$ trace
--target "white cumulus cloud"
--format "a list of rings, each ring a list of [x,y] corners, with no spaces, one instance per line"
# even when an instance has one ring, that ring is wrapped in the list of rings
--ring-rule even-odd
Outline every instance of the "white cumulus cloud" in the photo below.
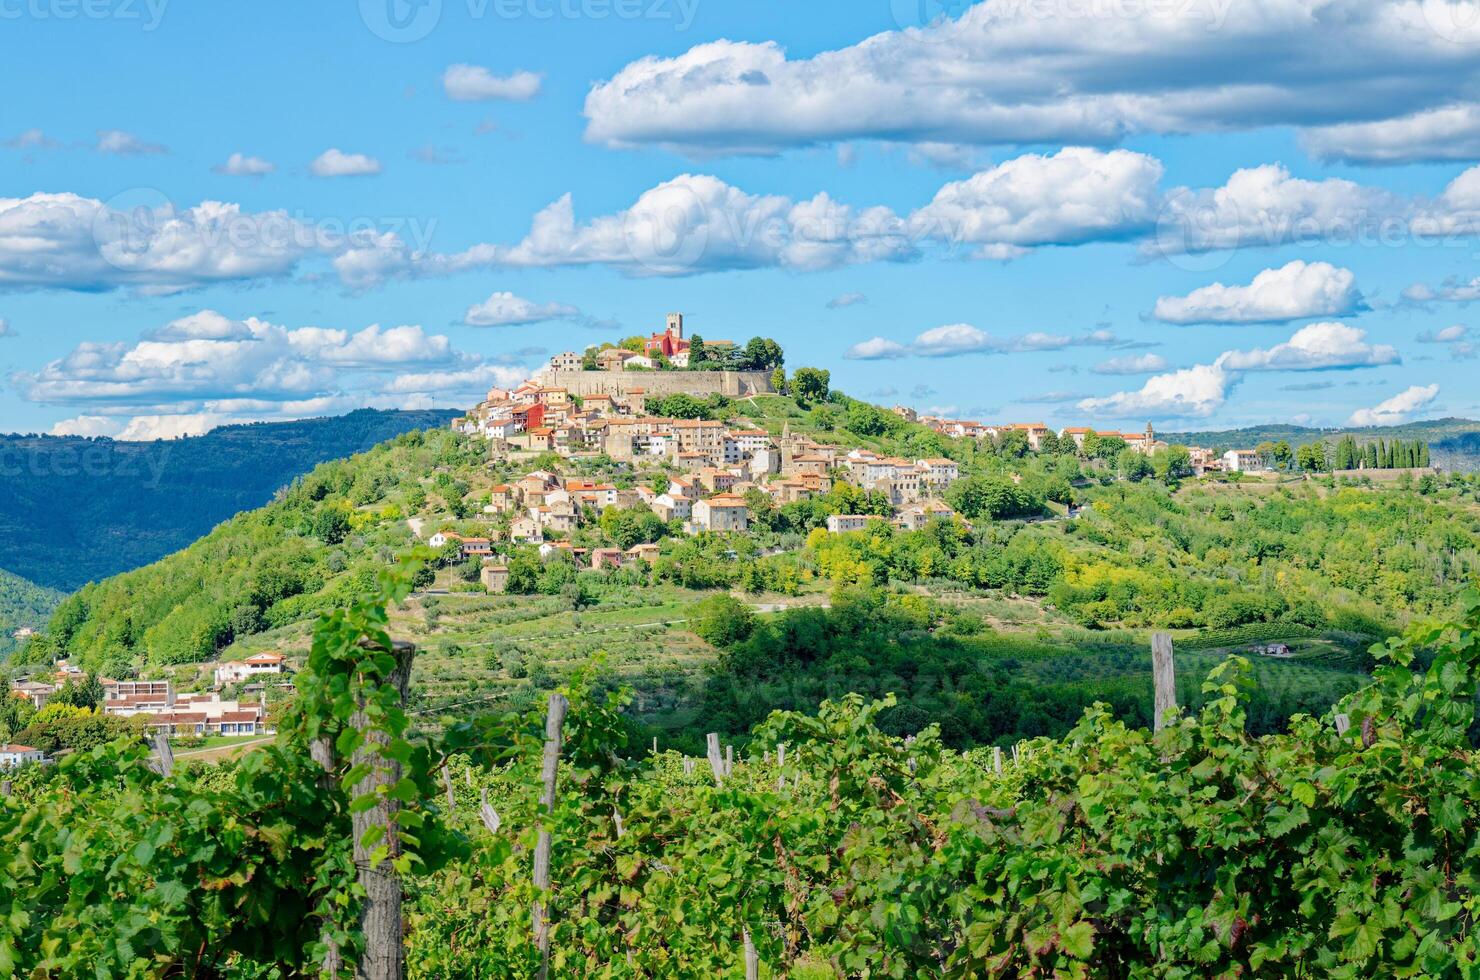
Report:
[[[162,154],[167,152],[167,148],[162,145],[145,141],[135,135],[121,130],[112,129],[97,131],[97,152],[116,155],[139,155]]]
[[[58,421],[51,426],[50,434],[54,436],[115,437],[123,428],[127,421],[116,418],[94,415],[82,415]]]
[[[539,74],[525,70],[516,71],[506,76],[495,75],[485,67],[466,64],[453,64],[445,70],[442,81],[446,95],[456,101],[479,101],[498,100],[527,101],[538,95],[543,80]]]
[[[1374,345],[1367,342],[1365,330],[1337,322],[1320,322],[1301,328],[1288,341],[1266,349],[1225,352],[1217,361],[1225,369],[1233,371],[1311,370],[1380,366],[1399,363],[1401,359],[1396,349],[1389,345]]]
[[[771,153],[795,147],[860,140],[984,145],[1107,144],[1137,133],[1181,134],[1285,126],[1319,129],[1317,148],[1363,143],[1362,136],[1328,128],[1373,120],[1398,120],[1453,105],[1480,77],[1480,25],[1472,0],[1253,0],[1243,3],[1033,5],[1020,3],[923,4],[917,10],[947,9],[960,15],[873,35],[847,47],[792,58],[777,42],[712,41],[675,55],[642,57],[593,87],[586,98],[587,139],[610,146],[656,145],[691,153]],[[1421,141],[1405,159],[1422,159],[1437,138]],[[914,3],[894,3],[894,11],[916,11]]]
[[[894,341],[881,337],[874,337],[853,345],[844,354],[844,358],[866,360],[891,359],[905,356],[910,352],[906,346]]]
[[[53,426],[55,434],[104,435],[122,439],[178,438],[237,422],[322,416],[363,408],[465,407],[482,396],[490,384],[514,384],[529,374],[515,359],[489,359],[456,350],[448,339],[411,324],[392,327],[373,325],[355,331],[317,327],[286,328],[257,318],[234,319],[212,310],[200,310],[148,332],[134,342],[85,342],[38,370],[16,373],[8,380],[29,402],[75,407],[80,413]]]
[[[232,154],[225,162],[212,168],[214,172],[223,175],[257,177],[272,173],[276,170],[275,165],[264,159],[238,152]]]
[[[911,227],[917,235],[947,242],[981,245],[987,258],[1011,257],[1020,248],[1123,238],[1152,226],[1160,201],[1159,183],[1164,170],[1160,162],[1143,154],[1118,149],[1108,153],[1084,147],[1068,147],[1051,156],[1028,154],[941,188],[932,201],[909,217]]]
[[[712,176],[684,174],[646,191],[628,209],[578,222],[568,193],[536,214],[526,238],[512,245],[477,244],[455,254],[418,253],[394,236],[386,236],[347,251],[334,262],[344,280],[369,284],[394,276],[444,275],[475,269],[603,265],[634,276],[682,276],[708,271],[775,267],[811,271],[882,260],[905,260],[916,254],[892,213],[882,208],[856,210],[823,194],[801,202],[779,195],[751,195]]]
[[[1433,302],[1451,302],[1465,304],[1480,299],[1480,276],[1469,279],[1450,279],[1437,286],[1420,283],[1413,284],[1403,290],[1402,296],[1404,300],[1410,303],[1421,305]]]
[[[1095,365],[1091,370],[1095,373],[1109,375],[1125,375],[1148,374],[1166,370],[1168,366],[1166,359],[1160,355],[1148,353],[1139,355],[1130,355],[1108,359]]]
[[[558,303],[537,303],[506,291],[493,293],[487,300],[469,307],[463,321],[471,326],[506,326],[530,324],[552,320],[580,317],[580,310],[570,305]]]
[[[13,375],[14,386],[30,401],[56,405],[128,406],[173,403],[178,407],[245,399],[266,404],[336,395],[373,376],[419,366],[476,367],[478,360],[455,350],[447,337],[429,334],[413,324],[385,328],[377,324],[355,331],[316,327],[287,328],[256,318],[236,320],[209,309],[170,322],[133,343],[86,341],[39,370]]]
[[[315,176],[326,178],[375,175],[381,173],[382,167],[379,161],[367,155],[355,153],[347,153],[337,148],[331,148],[325,151],[310,164],[310,172]]]
[[[1321,316],[1348,316],[1364,310],[1366,306],[1351,271],[1325,262],[1294,260],[1282,267],[1261,271],[1248,285],[1226,285],[1220,282],[1196,289],[1182,297],[1165,296],[1157,300],[1153,314],[1157,320],[1176,324],[1209,323],[1247,324],[1254,323],[1276,323]]]
[[[1452,344],[1462,342],[1468,337],[1469,329],[1466,325],[1455,324],[1443,328],[1437,331],[1427,331],[1419,335],[1416,339],[1422,343]]]
[[[60,148],[63,144],[58,140],[54,139],[39,128],[32,128],[23,131],[14,137],[0,140],[0,146],[10,149],[24,150],[33,149],[53,149]]]
[[[672,276],[764,268],[809,272],[875,262],[901,262],[963,251],[978,259],[1011,260],[1037,248],[1111,242],[1134,242],[1143,257],[1173,258],[1187,253],[1310,242],[1417,240],[1480,231],[1480,166],[1461,174],[1432,199],[1404,195],[1340,178],[1313,180],[1295,177],[1280,163],[1238,170],[1220,187],[1161,189],[1162,163],[1140,152],[1069,147],[1050,155],[1028,153],[944,186],[918,209],[900,214],[886,206],[845,203],[822,191],[808,199],[748,192],[711,175],[684,173],[645,191],[626,209],[579,220],[570,193],[536,213],[527,236],[512,244],[481,242],[450,253],[414,247],[393,233],[363,235],[334,259],[343,283],[362,290],[392,279],[450,275],[474,269],[604,265],[630,276]],[[1329,306],[1359,302],[1355,287],[1341,297],[1344,270],[1314,262],[1278,270],[1257,285],[1239,287],[1274,307],[1267,315],[1278,319],[1299,305],[1280,306],[1266,282],[1300,278],[1286,287],[1306,289],[1325,276]],[[1219,298],[1211,290],[1195,297],[1201,303]]]
[[[1152,377],[1138,390],[1082,399],[1076,404],[1079,410],[1088,414],[1119,418],[1207,417],[1223,406],[1230,388],[1238,379],[1214,363],[1214,365],[1200,365]]]
[[[132,417],[115,438],[122,441],[149,441],[170,440],[203,435],[222,425],[233,421],[230,417],[207,412],[176,415],[149,415]]]
[[[129,287],[143,291],[166,293],[213,283],[271,278],[288,274],[304,256],[335,247],[331,241],[284,212],[248,213],[235,204],[207,201],[191,208],[178,208],[167,202],[118,210],[94,199],[65,193],[32,195],[25,198],[0,198],[0,288],[52,288],[90,290]]]
[[[850,347],[843,355],[850,359],[890,359],[913,355],[929,357],[947,357],[971,354],[1003,354],[1061,350],[1073,346],[1121,346],[1122,342],[1109,330],[1098,330],[1077,336],[1036,331],[1004,337],[996,336],[967,323],[955,323],[929,329],[919,333],[909,345],[879,337],[875,337]]]
[[[1480,157],[1480,105],[1464,103],[1423,110],[1411,114],[1376,121],[1347,123],[1311,128],[1304,133],[1303,142],[1311,154],[1323,160],[1372,165],[1419,162],[1472,161]]]
[[[461,392],[481,398],[490,386],[514,387],[528,377],[528,371],[513,366],[492,364],[480,364],[457,370],[408,373],[397,375],[378,390],[387,395],[418,395],[430,398]]]
[[[1438,383],[1424,386],[1413,386],[1371,408],[1360,409],[1353,413],[1347,424],[1354,426],[1372,426],[1395,425],[1408,421],[1413,415],[1433,403],[1440,391]]]
[[[1266,349],[1224,351],[1213,362],[1153,376],[1138,390],[1086,398],[1077,403],[1081,411],[1117,417],[1207,417],[1218,410],[1246,373],[1274,371],[1319,371],[1381,366],[1399,363],[1399,354],[1392,346],[1369,344],[1364,330],[1336,322],[1321,322],[1299,329],[1289,340]]]
[[[1168,256],[1216,250],[1329,240],[1358,241],[1415,233],[1410,226],[1416,215],[1416,202],[1389,191],[1341,178],[1314,180],[1294,177],[1283,164],[1267,164],[1235,171],[1221,187],[1197,189],[1177,188],[1165,194],[1155,230],[1142,245],[1143,254]]]
[[[1445,345],[1453,360],[1470,360],[1480,354],[1480,344],[1470,338],[1470,330],[1466,325],[1454,324],[1435,331],[1424,331],[1415,338],[1420,343]],[[2,336],[4,330],[0,330]]]

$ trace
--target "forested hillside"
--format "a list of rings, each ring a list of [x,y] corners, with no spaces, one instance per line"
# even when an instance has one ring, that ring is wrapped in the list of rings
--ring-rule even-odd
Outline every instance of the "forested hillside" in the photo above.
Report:
[[[135,443],[68,437],[0,435],[0,562],[8,570],[39,584],[65,591],[146,564],[190,544],[225,519],[268,502],[274,492],[319,463],[361,451],[405,431],[442,425],[456,413],[438,411],[384,412],[365,410],[334,418],[223,427],[202,436],[162,442]]]
[[[61,593],[35,585],[0,568],[0,657],[5,656],[15,648],[14,632],[21,628],[42,629],[63,597]]]

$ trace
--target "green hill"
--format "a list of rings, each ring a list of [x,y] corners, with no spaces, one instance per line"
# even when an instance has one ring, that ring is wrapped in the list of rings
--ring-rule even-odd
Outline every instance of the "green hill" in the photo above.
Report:
[[[7,654],[15,647],[14,632],[21,628],[42,629],[63,597],[62,593],[36,585],[0,568],[0,656]]]
[[[509,551],[510,595],[484,595],[477,560],[462,561],[454,544],[438,553],[412,601],[393,613],[392,630],[423,648],[414,696],[427,708],[527,702],[603,652],[610,670],[639,689],[639,717],[678,739],[707,724],[740,734],[771,708],[812,702],[839,687],[901,697],[889,724],[902,731],[926,718],[941,722],[953,745],[1063,731],[1089,703],[1105,699],[1130,716],[1144,709],[1146,630],[1170,629],[1195,647],[1247,651],[1256,643],[1288,642],[1296,659],[1260,663],[1261,728],[1276,730],[1292,712],[1327,703],[1366,669],[1365,646],[1413,617],[1450,610],[1458,584],[1480,573],[1480,482],[1462,475],[1386,487],[1328,484],[1323,480],[1180,481],[1141,458],[1111,461],[1028,451],[1024,440],[979,444],[946,439],[867,404],[838,395],[814,405],[772,395],[713,408],[731,418],[897,455],[951,456],[964,476],[944,496],[972,524],[940,523],[912,533],[878,522],[866,531],[831,536],[818,529],[828,515],[880,513],[880,499],[844,483],[822,496],[774,507],[753,497],[754,523],[749,534],[688,537],[647,512],[587,511],[568,541],[584,549],[659,543],[655,562],[600,572],[520,546]],[[61,604],[44,639],[17,658],[31,664],[65,652],[94,670],[174,673],[182,683],[197,683],[195,664],[270,648],[301,656],[313,617],[367,593],[380,570],[437,530],[499,538],[512,515],[485,516],[489,488],[541,467],[626,488],[666,481],[667,463],[634,468],[608,459],[489,458],[486,443],[440,428],[403,434],[357,456],[321,464],[266,505],[222,523],[199,541],[151,565],[87,586]],[[721,590],[748,600],[767,615],[745,636],[704,626],[708,600]],[[1070,500],[1085,506],[1074,520],[1061,516]]]
[[[70,437],[0,435],[0,560],[9,571],[40,585],[65,591],[144,565],[190,544],[226,518],[269,502],[275,492],[319,463],[358,452],[408,430],[442,426],[457,413],[441,411],[389,412],[362,410],[340,417],[222,427],[200,437],[142,443]]]
[[[1261,443],[1284,440],[1294,446],[1323,440],[1333,444],[1344,436],[1351,435],[1363,444],[1369,441],[1419,440],[1429,442],[1433,464],[1454,472],[1480,472],[1480,421],[1460,418],[1445,418],[1391,426],[1350,428],[1315,428],[1292,425],[1268,425],[1229,430],[1186,431],[1160,433],[1168,441],[1230,449],[1254,448]]]

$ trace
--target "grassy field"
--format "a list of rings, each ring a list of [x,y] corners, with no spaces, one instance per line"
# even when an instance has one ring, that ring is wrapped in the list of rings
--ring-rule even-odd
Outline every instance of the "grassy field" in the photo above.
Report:
[[[174,753],[175,760],[181,762],[197,762],[214,763],[237,757],[259,746],[270,743],[277,736],[273,735],[252,735],[231,737],[220,736],[207,738],[203,747],[181,750]]]
[[[632,687],[637,717],[660,730],[678,732],[702,723],[696,716],[701,692],[719,653],[688,629],[695,605],[710,594],[663,586],[646,589],[619,587],[601,594],[596,604],[577,611],[560,596],[493,596],[464,593],[416,596],[392,614],[392,633],[418,644],[412,709],[429,718],[529,706],[578,668],[600,657],[611,681]],[[972,653],[966,668],[1003,684],[1026,685],[1047,697],[1065,690],[1144,691],[1149,702],[1151,684],[1147,635],[1138,631],[1094,631],[1082,628],[1036,600],[933,583],[910,590],[936,598],[949,612],[944,632],[965,642]],[[1294,710],[1318,712],[1363,681],[1368,664],[1365,638],[1292,627],[1261,626],[1223,631],[1178,633],[1178,701],[1191,706],[1201,702],[1200,686],[1210,670],[1230,654],[1249,657],[1258,693],[1252,711],[1265,719]],[[227,651],[226,659],[272,648],[297,658],[307,653],[310,630],[301,625],[254,637],[249,644]],[[763,616],[791,606],[825,604],[824,588],[816,583],[802,597],[744,596]],[[1294,655],[1287,660],[1259,656],[1253,648],[1272,642],[1287,642]],[[211,746],[194,757],[210,758],[223,747]]]

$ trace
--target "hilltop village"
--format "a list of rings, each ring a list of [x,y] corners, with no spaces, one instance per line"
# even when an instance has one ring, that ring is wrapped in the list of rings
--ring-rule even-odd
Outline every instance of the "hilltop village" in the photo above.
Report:
[[[744,345],[686,335],[683,313],[671,313],[662,332],[554,356],[546,367],[514,389],[497,388],[451,427],[457,432],[489,443],[491,455],[518,470],[519,461],[554,456],[573,464],[601,460],[644,478],[623,489],[612,482],[562,476],[557,466],[531,467],[492,487],[482,515],[493,520],[489,533],[467,537],[450,528],[435,529],[426,539],[433,548],[458,547],[464,558],[484,561],[481,580],[491,593],[506,589],[509,569],[494,556],[514,546],[536,545],[544,557],[562,550],[597,569],[655,557],[659,546],[647,542],[627,548],[576,549],[567,539],[578,526],[610,509],[643,509],[688,534],[747,531],[757,505],[777,507],[827,494],[839,480],[861,491],[874,505],[869,513],[830,513],[824,524],[830,534],[859,530],[872,520],[887,520],[905,530],[919,530],[934,520],[961,519],[945,501],[947,490],[962,477],[958,462],[943,456],[906,458],[828,443],[789,431],[773,432],[749,420],[743,400],[786,390],[800,399],[826,399],[828,373],[801,367],[788,381],[776,343],[757,337]],[[1080,426],[1055,431],[1041,423],[990,424],[934,417],[897,405],[892,413],[948,438],[986,442],[1017,441],[1030,452],[1056,452],[1061,444],[1083,453],[1103,444],[1149,457],[1170,447],[1148,425],[1143,432],[1098,431]],[[1190,474],[1265,469],[1259,453],[1190,447],[1185,460]]]
[[[891,555],[923,550],[909,572],[1044,594],[1063,573],[1058,560],[1019,542],[1006,526],[1062,521],[1072,533],[1095,486],[1155,479],[1169,484],[1210,475],[1236,480],[1265,471],[1422,477],[1427,448],[1416,443],[1312,445],[1229,450],[1171,444],[1148,426],[1142,431],[967,421],[875,406],[831,390],[829,371],[807,366],[787,371],[779,344],[761,336],[742,343],[688,334],[682,314],[673,313],[660,331],[557,355],[522,384],[494,390],[440,433],[415,432],[386,444],[376,465],[329,463],[285,491],[272,514],[260,515],[261,566],[206,608],[197,600],[160,604],[166,620],[118,634],[113,620],[82,638],[75,630],[104,600],[84,589],[47,635],[28,637],[12,693],[50,725],[91,726],[87,739],[135,729],[186,740],[257,737],[271,731],[273,694],[291,682],[291,644],[276,639],[227,652],[239,641],[307,619],[415,544],[432,553],[413,584],[435,607],[439,594],[559,594],[579,609],[587,590],[618,582],[643,590],[661,582],[692,589],[734,588],[794,598],[812,578],[874,580]],[[1103,590],[1070,588],[1055,595],[1055,605],[1084,624],[1119,623],[1128,613]],[[82,738],[53,734],[49,743],[7,745],[0,764],[34,761],[34,753]],[[1190,597],[1163,618],[1196,623],[1199,600]],[[0,733],[26,731],[19,716],[0,720]],[[124,644],[149,651],[143,675]],[[977,557],[953,563],[969,539]]]

